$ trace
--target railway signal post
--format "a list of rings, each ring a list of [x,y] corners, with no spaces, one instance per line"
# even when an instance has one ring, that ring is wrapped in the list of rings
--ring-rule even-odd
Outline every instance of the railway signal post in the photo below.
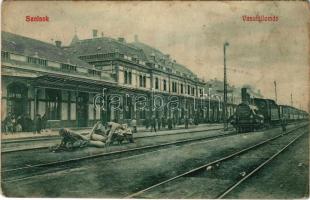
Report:
[[[277,103],[277,85],[276,81],[274,81],[275,95],[275,100]]]
[[[228,44],[230,43],[226,42],[224,44],[224,98],[223,111],[224,117],[223,115],[224,119],[224,131],[228,129],[227,120],[227,82],[226,65],[226,47],[230,45]]]

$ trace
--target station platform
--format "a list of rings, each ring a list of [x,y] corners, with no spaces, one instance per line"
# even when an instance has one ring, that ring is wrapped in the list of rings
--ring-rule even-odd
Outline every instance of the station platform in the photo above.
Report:
[[[223,128],[223,124],[215,123],[210,124],[208,123],[209,124],[190,125],[188,129],[185,129],[184,125],[178,125],[174,128],[170,130],[166,128],[160,130],[156,132],[151,132],[151,128],[147,129],[143,126],[137,127],[137,133],[134,133],[134,138],[136,138],[153,135],[160,135],[171,134],[188,132],[195,131],[200,131],[221,128]],[[8,134],[2,133],[1,135],[1,139],[2,141],[13,140],[28,139],[35,138],[58,137],[58,129],[46,129],[48,130],[44,130],[39,134],[32,132],[26,132],[6,133]],[[73,130],[79,133],[88,132],[91,130],[91,126],[86,128],[80,128],[78,129],[76,128]]]

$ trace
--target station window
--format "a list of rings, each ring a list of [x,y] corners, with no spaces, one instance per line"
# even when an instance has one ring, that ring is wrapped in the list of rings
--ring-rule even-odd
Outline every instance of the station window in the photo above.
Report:
[[[155,89],[159,89],[159,80],[156,76],[155,81]]]
[[[172,82],[172,92],[176,92],[175,93],[177,92],[177,83],[176,82]]]
[[[132,84],[132,72],[130,71],[124,71],[124,83],[127,84]]]
[[[142,87],[143,87],[143,76],[141,74],[139,77],[139,86]]]
[[[139,86],[142,87],[146,87],[146,76],[144,75],[140,75],[139,78]]]
[[[196,88],[192,87],[192,94],[194,97],[195,93],[195,89]]]
[[[199,89],[200,97],[203,97],[203,90],[201,89]]]
[[[130,70],[128,73],[128,83],[131,84],[132,84],[132,72]]]
[[[124,83],[127,84],[128,83],[128,79],[126,78],[128,78],[128,74],[127,71],[124,71]]]
[[[146,87],[146,76],[143,76],[143,87]]]
[[[163,90],[166,91],[167,91],[167,81],[165,80],[163,80]]]

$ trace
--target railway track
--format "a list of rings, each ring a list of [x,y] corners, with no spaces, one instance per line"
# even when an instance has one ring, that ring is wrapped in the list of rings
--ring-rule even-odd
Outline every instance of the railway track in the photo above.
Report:
[[[72,159],[57,161],[25,166],[21,167],[13,168],[6,169],[6,167],[2,165],[2,182],[9,182],[21,180],[26,177],[15,179],[6,178],[8,177],[15,176],[21,174],[25,174],[29,175],[28,178],[34,176],[40,172],[42,175],[44,170],[45,173],[47,168],[48,172],[52,167],[56,167],[56,168],[73,164],[83,161],[91,159],[101,158],[108,159],[112,159],[129,156],[133,155],[146,153],[152,151],[178,145],[182,145],[195,142],[214,140],[220,138],[227,137],[238,134],[233,131],[227,132],[221,132],[220,134],[202,137],[186,139],[178,140],[180,141],[168,142],[154,145],[150,145],[122,150],[102,153],[80,157]],[[241,134],[247,134],[246,132]],[[207,130],[210,131],[212,130]]]
[[[124,197],[125,198],[154,198],[154,196],[146,196],[148,192],[159,190],[158,194],[164,195],[159,188],[165,188],[166,184],[170,184],[175,186],[174,188],[180,188],[177,186],[178,181],[182,182],[181,178],[182,179],[186,177],[195,176],[198,174],[205,173],[208,168],[212,168],[214,166],[218,166],[223,163],[233,159],[246,153],[264,146],[267,145],[276,140],[282,138],[283,135],[287,136],[291,136],[292,138],[287,144],[274,154],[272,154],[269,158],[265,160],[260,164],[252,169],[248,172],[240,179],[235,182],[223,191],[222,191],[215,196],[210,198],[224,198],[231,192],[241,184],[251,177],[256,173],[262,168],[267,165],[275,158],[284,151],[296,141],[306,133],[308,133],[308,129],[300,134],[299,132],[304,128],[308,126],[308,124],[306,124],[293,129],[288,131],[284,134],[280,134],[268,139],[267,139],[249,147],[245,148],[231,154],[213,161],[207,163],[195,168],[181,174],[160,182]],[[294,133],[299,133],[295,138]],[[163,191],[169,190],[168,188]]]
[[[154,145],[150,145],[134,148],[116,151],[102,153],[64,160],[59,161],[49,162],[32,165],[28,165],[20,167],[14,168],[7,168],[4,166],[2,166],[2,182],[13,182],[25,179],[26,178],[31,178],[39,175],[43,175],[50,172],[54,172],[65,168],[69,168],[73,165],[86,160],[93,159],[113,159],[125,157],[133,155],[141,154],[161,149],[168,148],[174,146],[192,143],[196,142],[214,140],[220,138],[232,136],[238,134],[253,134],[251,133],[236,133],[232,131],[230,132],[223,132],[217,135],[195,138],[188,139],[172,142],[163,143]],[[211,132],[211,129],[207,130]]]
[[[45,149],[49,149],[47,148],[51,145],[45,145],[36,147],[26,148],[5,148],[5,145],[16,144],[28,143],[35,142],[43,142],[43,143],[47,141],[55,141],[55,142],[60,140],[60,137],[58,136],[53,136],[49,137],[45,137],[26,139],[14,139],[6,141],[1,141],[2,149],[1,153],[12,153],[22,151],[27,151]],[[222,130],[224,128],[210,128],[212,129],[197,130],[181,129],[185,131],[183,132],[175,132],[164,134],[149,135],[139,136],[134,136],[134,139],[142,139],[156,137],[161,137],[177,135],[193,133],[207,132],[210,131]]]
[[[294,143],[299,139],[306,133],[308,133],[309,132],[304,132],[304,133],[299,135],[290,141],[290,142],[277,152],[271,156],[265,161],[258,166],[256,167],[240,180],[228,188],[227,188],[225,192],[218,196],[218,199],[222,199],[224,198],[240,185],[243,183],[258,172],[260,170],[264,167],[269,164],[278,156],[286,150]]]

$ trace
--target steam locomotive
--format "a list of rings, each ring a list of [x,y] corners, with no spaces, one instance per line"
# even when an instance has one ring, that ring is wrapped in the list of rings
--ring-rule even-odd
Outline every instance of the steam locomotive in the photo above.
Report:
[[[263,128],[270,128],[268,127],[279,125],[285,121],[286,123],[294,121],[299,121],[308,119],[308,113],[304,111],[298,109],[291,106],[283,105],[278,105],[275,101],[270,99],[256,98],[250,98],[250,96],[247,92],[247,88],[242,88],[241,91],[242,103],[237,105],[235,113],[231,116],[229,120],[231,124],[235,127],[238,132],[252,131]]]

